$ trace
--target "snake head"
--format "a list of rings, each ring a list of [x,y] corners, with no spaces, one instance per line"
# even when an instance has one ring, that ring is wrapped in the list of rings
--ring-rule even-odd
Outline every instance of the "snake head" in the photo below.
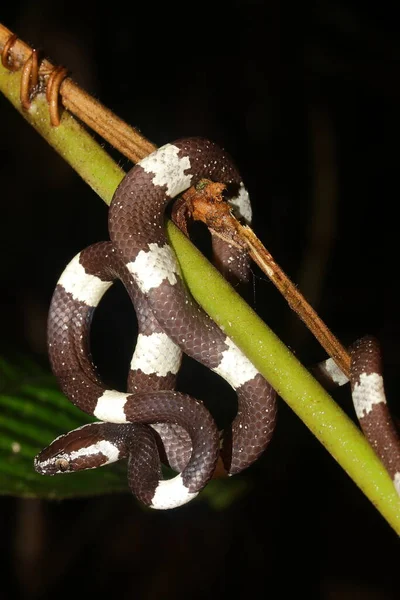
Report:
[[[97,468],[118,460],[123,457],[123,453],[117,443],[107,440],[108,430],[114,425],[106,423],[93,423],[81,427],[58,437],[34,458],[34,467],[37,472],[43,475],[53,475]]]

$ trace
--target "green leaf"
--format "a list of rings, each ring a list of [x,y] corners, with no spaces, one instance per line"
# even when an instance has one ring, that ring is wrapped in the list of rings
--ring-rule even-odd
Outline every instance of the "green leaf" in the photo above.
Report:
[[[34,469],[33,462],[35,456],[54,439],[59,435],[95,420],[76,407],[59,391],[54,377],[26,358],[20,358],[17,366],[0,356],[0,495],[9,495],[47,499],[64,499],[123,492],[129,492],[125,461],[97,469],[50,477],[37,474]],[[238,480],[234,486],[231,480],[212,481],[198,498],[207,501],[213,508],[219,510],[228,506],[247,489],[246,482]],[[164,476],[168,478],[175,475],[170,469],[164,468]]]
[[[57,388],[57,384],[54,378],[41,368],[25,358],[18,361],[17,366],[0,357],[0,495],[12,495],[45,498],[63,498],[105,494],[115,492],[128,491],[126,472],[126,464],[122,462],[99,469],[51,477],[37,474],[33,466],[34,457],[57,436],[94,420],[70,403]]]

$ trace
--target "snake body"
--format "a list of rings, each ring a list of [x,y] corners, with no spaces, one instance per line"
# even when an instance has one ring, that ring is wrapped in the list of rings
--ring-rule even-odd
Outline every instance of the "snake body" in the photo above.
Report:
[[[354,343],[350,349],[351,362],[350,373],[350,382],[355,413],[365,436],[386,468],[393,481],[394,486],[400,497],[400,439],[399,434],[388,407],[384,387],[381,352],[378,340],[372,336],[365,336]],[[340,386],[346,384],[348,380],[331,358],[318,365],[318,369],[327,381]]]
[[[48,324],[48,342],[51,365],[63,391],[74,404],[103,422],[87,426],[58,439],[38,456],[34,465],[39,472],[51,474],[85,468],[94,468],[129,455],[128,477],[131,487],[143,502],[155,508],[170,508],[187,502],[198,493],[212,476],[220,454],[227,474],[235,474],[246,468],[259,457],[271,439],[276,417],[276,396],[273,389],[236,346],[194,302],[182,282],[175,256],[166,239],[164,224],[164,211],[170,200],[204,177],[227,184],[233,192],[232,203],[246,216],[249,212],[248,195],[230,158],[216,145],[206,140],[191,138],[164,146],[135,166],[126,176],[114,195],[109,212],[109,230],[111,241],[90,246],[71,261],[59,280],[51,302]],[[134,304],[138,320],[138,339],[132,360],[127,393],[107,390],[97,374],[91,359],[88,344],[90,321],[94,310],[104,293],[116,278],[123,282]],[[238,412],[230,428],[223,432],[220,450],[219,434],[211,417],[202,404],[189,396],[174,391],[175,377],[180,365],[182,351],[225,378],[236,391],[238,399]],[[161,438],[168,462],[181,473],[171,480],[161,481],[156,434]],[[229,248],[228,265],[237,273],[247,269],[247,258],[234,248]],[[154,435],[145,428],[142,424],[153,425]],[[130,428],[117,427],[128,422]]]
[[[90,246],[71,261],[58,282],[50,306],[48,325],[48,342],[51,365],[63,391],[74,404],[101,421],[80,428],[58,438],[34,459],[37,472],[50,475],[101,466],[128,457],[128,480],[133,493],[148,506],[161,509],[172,508],[190,501],[207,483],[215,471],[217,461],[220,456],[226,472],[231,475],[238,473],[254,462],[267,447],[274,429],[276,417],[276,399],[274,390],[236,346],[195,303],[183,284],[174,253],[167,242],[164,226],[165,208],[172,199],[204,177],[226,184],[231,194],[230,201],[242,217],[250,219],[251,211],[247,193],[236,168],[228,155],[210,141],[198,138],[188,138],[164,146],[140,162],[127,174],[115,193],[109,212],[109,232],[111,241]],[[90,355],[88,340],[92,315],[101,298],[116,278],[122,281],[134,305],[137,314],[139,335],[131,363],[126,393],[107,389],[97,373]],[[219,434],[210,414],[200,402],[175,390],[175,380],[181,361],[182,351],[225,378],[238,394],[238,412],[230,428]],[[383,386],[378,383],[381,374],[374,343],[356,345],[353,352],[351,383],[361,425],[384,404]],[[214,239],[215,248],[224,256],[225,268],[240,278],[247,278],[248,259],[240,250]],[[399,491],[400,450],[393,437],[389,452],[380,453],[382,458],[390,460],[390,473]],[[366,432],[376,450],[389,439],[376,434],[380,427],[366,425]],[[180,474],[171,480],[161,480],[160,456]],[[348,381],[328,360],[325,365],[325,374],[340,384]]]

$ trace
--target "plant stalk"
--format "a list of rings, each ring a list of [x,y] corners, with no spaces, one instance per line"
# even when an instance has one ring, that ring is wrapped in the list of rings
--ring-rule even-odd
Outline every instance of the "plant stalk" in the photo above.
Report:
[[[400,501],[388,474],[360,431],[271,330],[237,294],[182,233],[169,222],[167,228],[169,237],[178,257],[184,278],[192,294],[204,309],[234,341],[309,428],[376,507],[396,532],[400,535]],[[42,93],[37,96],[28,110],[22,110],[19,96],[21,80],[21,72],[11,72],[0,65],[0,91],[8,98],[24,117],[65,159],[72,167],[96,192],[109,205],[113,194],[124,173],[94,140],[84,128],[67,112],[63,112],[60,126],[56,128],[50,127],[48,106]],[[3,42],[0,35],[0,49]]]

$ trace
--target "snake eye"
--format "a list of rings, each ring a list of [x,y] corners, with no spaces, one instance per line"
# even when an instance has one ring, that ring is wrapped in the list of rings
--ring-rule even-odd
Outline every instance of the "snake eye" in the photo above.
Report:
[[[55,461],[55,467],[60,471],[65,472],[69,470],[70,466],[68,460],[67,460],[64,458],[60,458]]]

